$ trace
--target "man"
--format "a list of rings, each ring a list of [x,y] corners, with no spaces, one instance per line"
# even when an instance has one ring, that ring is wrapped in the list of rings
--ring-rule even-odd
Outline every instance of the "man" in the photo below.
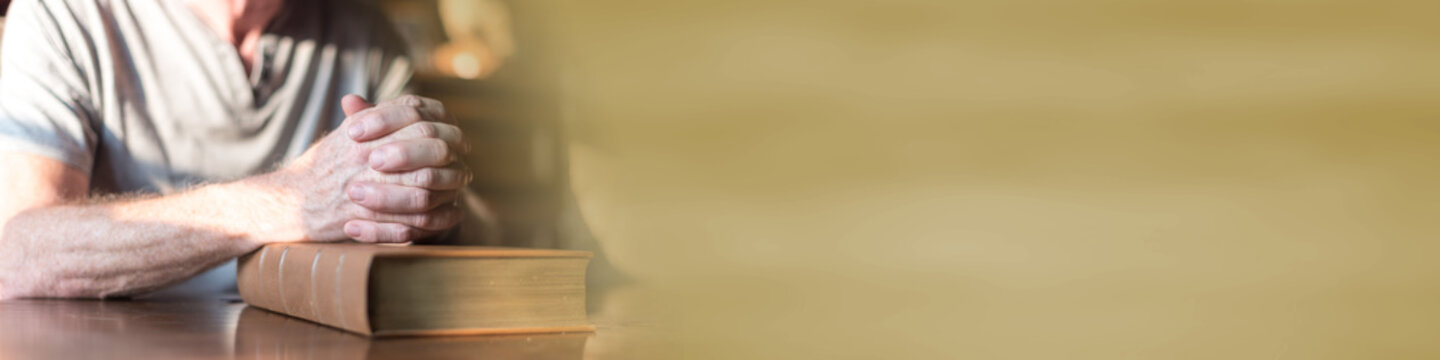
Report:
[[[108,297],[140,294],[166,288],[271,242],[355,240],[370,243],[402,243],[445,235],[465,219],[468,232],[475,217],[462,210],[462,190],[470,175],[456,159],[465,149],[459,128],[445,122],[443,106],[433,100],[403,95],[412,71],[398,38],[373,3],[348,0],[18,0],[9,11],[0,58],[0,234],[0,298],[39,297]],[[222,267],[179,288],[212,291],[233,287],[233,270]],[[384,100],[374,106],[361,98]]]

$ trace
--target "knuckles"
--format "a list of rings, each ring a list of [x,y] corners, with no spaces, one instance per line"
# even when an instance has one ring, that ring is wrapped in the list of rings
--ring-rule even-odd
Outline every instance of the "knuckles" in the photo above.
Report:
[[[430,191],[425,191],[422,190],[418,191],[411,191],[407,198],[411,209],[430,209],[434,204],[434,197]]]
[[[440,185],[438,170],[431,168],[426,168],[418,170],[411,173],[412,181],[416,186],[426,188],[432,188]]]
[[[393,143],[382,145],[373,151],[377,153],[381,153],[384,157],[384,161],[380,161],[380,166],[384,168],[388,168],[408,166],[409,158],[408,154],[404,147]]]
[[[448,167],[423,167],[386,181],[377,172],[370,181],[393,182],[397,181],[412,188],[406,189],[371,187],[362,200],[352,202],[354,210],[349,212],[353,218],[379,222],[380,226],[370,227],[364,237],[374,242],[399,242],[412,241],[428,236],[433,232],[457,226],[463,218],[463,213],[452,203],[452,192],[430,190],[438,188],[452,189],[470,182],[473,176],[468,170],[455,171],[453,167],[463,153],[468,151],[468,145],[462,142],[453,147],[449,143],[462,133],[458,126],[445,122],[446,116],[442,103],[414,95],[406,95],[395,99],[389,106],[399,107],[383,111],[377,108],[356,114],[350,126],[360,127],[371,140],[355,142],[359,145],[344,151],[353,152],[359,165],[370,164],[371,156],[383,156],[385,168],[408,168],[414,165],[438,165],[430,163],[438,161],[449,163]],[[347,182],[342,188],[353,186]]]
[[[454,161],[455,155],[446,142],[442,140],[433,138],[431,139],[424,140],[424,147],[429,151],[437,155],[447,163]]]
[[[433,230],[442,230],[457,225],[459,222],[458,210],[450,208],[434,211],[421,216],[418,220],[416,226],[424,229]]]
[[[397,103],[405,106],[414,107],[418,107],[423,105],[424,103],[423,99],[419,96],[411,94],[407,94],[399,97],[396,100]]]
[[[431,122],[421,122],[410,125],[418,137],[427,138],[439,138],[439,130],[436,124]]]
[[[424,119],[422,115],[418,109],[414,107],[404,107],[400,114],[405,123],[410,124],[420,123],[424,121]]]
[[[443,220],[440,216],[436,215],[430,215],[429,214],[420,217],[417,221],[416,226],[421,228],[430,229],[437,229],[442,228],[443,224]]]
[[[432,138],[439,139],[443,137],[444,133],[449,132],[457,134],[463,134],[463,132],[459,127],[454,125],[435,122],[425,121],[421,122],[417,122],[407,125],[404,130],[407,134],[403,137],[414,138]]]

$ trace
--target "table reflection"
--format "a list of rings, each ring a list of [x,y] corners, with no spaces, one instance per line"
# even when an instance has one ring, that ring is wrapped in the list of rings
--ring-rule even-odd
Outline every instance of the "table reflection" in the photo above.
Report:
[[[583,358],[585,344],[589,334],[552,334],[483,336],[369,338],[341,331],[318,324],[246,306],[240,313],[236,328],[234,346],[236,357],[247,358],[347,359],[425,358],[430,359],[456,358],[574,360]]]
[[[368,338],[229,301],[116,301],[20,300],[0,302],[0,359],[73,359],[77,358],[172,359],[251,359],[255,358],[316,359],[464,358],[469,359],[581,359],[585,357],[586,343],[594,334],[553,334],[486,336]]]

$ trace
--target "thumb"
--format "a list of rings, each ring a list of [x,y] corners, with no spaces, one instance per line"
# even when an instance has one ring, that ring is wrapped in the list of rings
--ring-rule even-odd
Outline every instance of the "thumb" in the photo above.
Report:
[[[375,106],[367,101],[361,96],[354,94],[349,94],[341,98],[341,106],[344,112],[347,117],[352,116],[358,112]]]

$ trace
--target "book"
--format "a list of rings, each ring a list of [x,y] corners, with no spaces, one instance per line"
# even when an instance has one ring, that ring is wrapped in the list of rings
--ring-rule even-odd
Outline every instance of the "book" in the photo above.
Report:
[[[583,358],[587,341],[591,334],[578,333],[525,334],[425,337],[402,337],[368,338],[353,335],[347,332],[252,307],[241,309],[236,325],[233,340],[235,358],[278,358],[380,359],[397,358],[433,359],[519,359],[578,360]]]
[[[369,336],[444,335],[588,332],[595,330],[585,316],[585,271],[592,254],[584,251],[489,247],[439,246],[405,246],[354,244],[290,243],[268,245],[239,259],[237,279],[241,297],[249,305]]]

